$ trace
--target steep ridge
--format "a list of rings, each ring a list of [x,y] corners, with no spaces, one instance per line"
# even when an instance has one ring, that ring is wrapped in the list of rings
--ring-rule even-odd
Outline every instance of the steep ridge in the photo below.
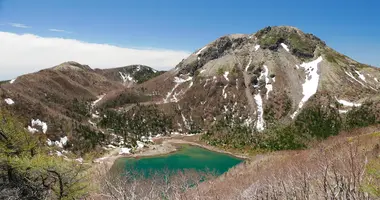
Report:
[[[231,115],[237,120],[249,125],[260,131],[265,129],[267,121],[285,122],[290,121],[307,105],[317,101],[316,94],[328,95],[336,99],[342,106],[342,113],[347,112],[354,103],[358,105],[367,100],[378,98],[380,70],[374,67],[359,63],[335,51],[314,35],[304,33],[295,27],[279,26],[277,27],[267,27],[253,34],[237,34],[224,36],[201,48],[182,61],[173,69],[140,85],[146,89],[146,94],[153,96],[154,101],[167,111],[174,107],[176,111],[175,122],[178,129],[187,132],[191,127],[187,124],[196,124],[201,127],[206,127],[218,119]],[[350,102],[345,104],[340,102]]]

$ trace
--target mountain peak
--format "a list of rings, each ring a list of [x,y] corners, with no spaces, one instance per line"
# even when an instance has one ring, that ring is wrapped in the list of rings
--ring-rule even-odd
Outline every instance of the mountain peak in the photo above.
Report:
[[[69,69],[74,70],[93,70],[87,65],[83,65],[74,61],[69,61],[65,62],[61,64],[54,67],[53,68],[53,69],[58,70],[71,70]]]
[[[291,52],[298,57],[302,59],[306,59],[313,58],[315,50],[318,46],[323,47],[327,45],[320,39],[312,34],[302,32],[300,29],[294,27],[288,26],[273,26],[275,27],[268,26],[258,31],[255,35],[258,38],[260,46],[265,49],[276,50],[280,47],[281,43],[286,44],[289,48]]]

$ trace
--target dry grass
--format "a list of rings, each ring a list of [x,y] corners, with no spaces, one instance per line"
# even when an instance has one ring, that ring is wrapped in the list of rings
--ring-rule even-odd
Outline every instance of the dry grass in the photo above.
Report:
[[[311,149],[299,151],[283,151],[257,155],[249,161],[237,166],[218,178],[214,178],[208,173],[202,175],[209,177],[208,181],[200,183],[195,181],[201,178],[193,172],[180,173],[165,182],[160,182],[162,177],[165,173],[156,176],[150,180],[138,179],[131,179],[131,175],[122,178],[108,174],[107,176],[98,176],[98,180],[101,187],[98,194],[92,199],[225,199],[332,199],[378,199],[380,194],[380,146],[379,126],[359,129],[336,136],[314,145]],[[186,182],[191,180],[194,184],[189,187]]]
[[[203,199],[287,199],[291,197],[293,199],[376,199],[376,197],[370,196],[368,191],[363,191],[363,185],[366,185],[366,167],[368,163],[374,160],[379,160],[379,152],[376,153],[376,148],[380,143],[380,135],[375,133],[360,135],[361,132],[378,131],[380,127],[370,127],[368,128],[360,129],[334,137],[332,137],[308,150],[298,151],[288,151],[278,152],[256,156],[253,160],[237,167],[231,170],[226,174],[214,181],[205,183],[200,186],[201,193]],[[373,182],[375,185],[380,183]]]

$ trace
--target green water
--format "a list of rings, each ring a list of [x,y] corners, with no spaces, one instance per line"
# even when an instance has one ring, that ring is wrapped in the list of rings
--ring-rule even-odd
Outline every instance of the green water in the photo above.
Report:
[[[115,164],[119,170],[121,166],[124,171],[137,171],[146,175],[159,172],[163,170],[168,170],[173,172],[180,170],[195,170],[204,172],[207,171],[211,171],[218,175],[222,174],[232,167],[238,164],[244,160],[229,155],[207,150],[203,148],[187,145],[183,145],[179,150],[171,154],[152,157],[132,158],[121,158],[116,161],[114,166],[115,168]]]

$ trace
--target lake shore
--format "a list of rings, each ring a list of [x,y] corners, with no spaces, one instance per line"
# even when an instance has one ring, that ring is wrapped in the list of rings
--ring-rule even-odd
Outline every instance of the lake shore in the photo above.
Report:
[[[175,135],[175,136],[155,138],[153,140],[153,144],[150,144],[143,148],[133,154],[126,154],[118,155],[121,149],[118,147],[112,150],[107,153],[101,158],[96,159],[95,163],[99,166],[105,167],[107,172],[111,168],[116,160],[120,158],[130,158],[147,157],[164,155],[176,152],[180,146],[184,144],[196,146],[212,151],[227,154],[239,158],[244,159],[248,159],[248,156],[241,154],[232,153],[204,143],[199,140],[199,135],[188,136],[180,135]]]

